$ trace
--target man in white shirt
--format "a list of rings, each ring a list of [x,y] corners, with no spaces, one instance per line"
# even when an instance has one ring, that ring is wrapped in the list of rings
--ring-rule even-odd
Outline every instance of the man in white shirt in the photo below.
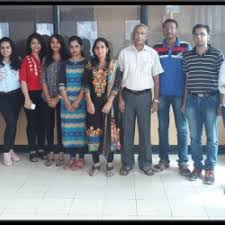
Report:
[[[147,26],[143,24],[139,24],[135,26],[132,35],[133,44],[120,52],[119,59],[120,68],[123,73],[122,85],[122,89],[120,97],[119,106],[122,116],[122,131],[121,140],[123,147],[121,152],[122,162],[122,166],[120,170],[120,175],[128,175],[133,168],[134,164],[134,155],[133,148],[135,125],[136,118],[137,118],[139,134],[139,145],[140,147],[138,161],[140,169],[147,175],[153,175],[154,173],[152,169],[152,155],[150,139],[150,119],[151,113],[157,112],[159,101],[159,74],[164,72],[160,63],[158,53],[152,48],[144,44],[147,40],[148,30]],[[151,88],[152,90],[154,87],[154,99],[152,100]]]
[[[224,98],[225,94],[225,61],[221,64],[219,74],[219,84],[218,88],[220,92],[220,100],[221,98],[220,103],[221,101],[220,108],[222,113],[223,123],[225,128],[225,96]]]

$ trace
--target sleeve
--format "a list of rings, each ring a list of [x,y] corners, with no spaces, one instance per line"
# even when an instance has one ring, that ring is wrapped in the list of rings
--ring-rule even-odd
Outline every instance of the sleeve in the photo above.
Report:
[[[219,74],[219,72],[221,65],[224,61],[224,56],[221,51],[217,58],[216,68],[218,72]]]
[[[58,82],[59,91],[64,90],[66,86],[66,78],[65,74],[66,70],[66,66],[65,63],[62,63],[62,64],[59,70],[59,84]]]
[[[122,50],[119,55],[118,60],[119,65],[120,69],[120,71],[124,72],[124,51]]]
[[[82,81],[82,85],[84,92],[85,93],[91,92],[90,91],[90,87],[91,77],[91,73],[92,69],[91,71],[91,66],[90,62],[86,64],[84,69],[84,73]]]
[[[47,84],[46,71],[47,67],[46,69],[45,60],[45,58],[42,63],[41,70],[41,80],[42,84]]]
[[[225,83],[225,62],[223,61],[220,67],[219,73],[218,88],[221,94],[225,94],[225,88],[221,85],[224,85]]]
[[[188,69],[187,62],[185,54],[184,53],[183,59],[183,63],[182,61],[183,65],[183,69],[184,73],[188,73],[189,72]]]
[[[192,48],[191,43],[190,45],[188,42],[187,51],[188,52],[192,50]]]
[[[110,94],[117,95],[119,93],[121,85],[122,77],[123,72],[120,70],[120,67],[119,64],[116,70],[116,73],[114,83]]]
[[[158,53],[154,50],[155,52],[153,61],[152,72],[152,76],[156,76],[164,72],[164,71],[161,65],[160,60]]]
[[[25,57],[22,61],[19,71],[19,77],[20,81],[24,81],[27,82],[28,76],[28,63]]]

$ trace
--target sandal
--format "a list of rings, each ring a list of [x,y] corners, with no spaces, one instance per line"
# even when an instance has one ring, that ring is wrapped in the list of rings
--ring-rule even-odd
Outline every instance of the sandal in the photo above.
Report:
[[[32,152],[32,154],[31,152],[29,157],[31,162],[38,162],[39,160],[38,156],[36,152]]]
[[[152,167],[146,167],[141,170],[147,175],[150,176],[154,175],[154,171],[153,171]]]
[[[108,167],[110,166],[106,165],[106,176],[109,177],[113,176],[114,174],[114,167],[112,166]]]
[[[56,166],[58,167],[64,165],[65,161],[64,163],[64,159],[57,159],[56,162]]]
[[[54,159],[47,159],[45,162],[45,166],[47,166],[48,167],[53,165],[54,161]]]
[[[120,170],[120,175],[125,176],[129,174],[132,169],[133,168],[126,167],[122,167]]]
[[[98,174],[100,170],[100,165],[98,166],[94,166],[94,164],[89,172],[89,175],[92,176],[94,176]]]
[[[69,159],[67,163],[65,164],[64,164],[63,168],[66,169],[71,169],[72,166],[75,160],[76,159]]]

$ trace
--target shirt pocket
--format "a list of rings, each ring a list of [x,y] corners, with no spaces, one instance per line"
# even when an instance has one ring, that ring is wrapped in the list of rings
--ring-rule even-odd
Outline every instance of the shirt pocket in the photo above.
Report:
[[[152,61],[149,59],[143,59],[142,63],[141,64],[141,72],[145,74],[145,75],[149,75],[150,76],[151,75],[152,67]]]

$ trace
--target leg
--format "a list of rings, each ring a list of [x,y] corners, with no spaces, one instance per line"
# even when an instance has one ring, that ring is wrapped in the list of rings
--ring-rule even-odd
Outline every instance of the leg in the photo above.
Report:
[[[90,177],[91,176],[94,176],[98,174],[100,170],[100,163],[99,152],[93,152],[92,155],[93,160],[94,164],[89,172]]]

